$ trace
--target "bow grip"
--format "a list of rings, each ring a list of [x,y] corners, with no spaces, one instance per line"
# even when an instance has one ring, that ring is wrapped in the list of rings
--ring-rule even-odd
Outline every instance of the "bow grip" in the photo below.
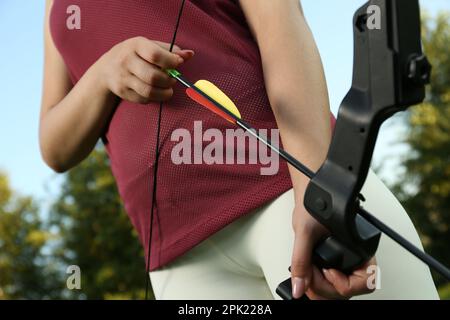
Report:
[[[352,271],[352,267],[356,267],[361,264],[361,259],[358,255],[354,253],[332,236],[329,236],[317,245],[314,251],[313,260],[314,265],[320,269],[324,268],[327,269],[331,268],[341,270],[346,269],[343,273],[348,273]],[[294,300],[292,293],[292,285],[291,278],[288,278],[278,285],[276,292],[283,300]],[[304,295],[298,300],[307,300],[306,294]],[[291,267],[289,267],[289,271],[291,271]]]
[[[364,251],[356,251],[332,236],[328,236],[327,238],[318,243],[318,244],[314,250],[313,260],[314,265],[321,269],[336,269],[348,274],[365,263],[371,258],[370,254],[365,254]],[[381,235],[380,231],[374,227],[359,215],[356,215],[356,227],[360,236],[373,246],[377,247]],[[291,278],[288,278],[277,286],[276,293],[285,300],[293,300],[292,291]],[[299,300],[306,299],[306,295]]]

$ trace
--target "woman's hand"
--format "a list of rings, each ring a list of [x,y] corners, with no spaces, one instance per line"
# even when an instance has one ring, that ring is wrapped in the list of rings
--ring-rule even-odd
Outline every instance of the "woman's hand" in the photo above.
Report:
[[[137,103],[145,104],[151,102],[157,102],[166,101],[172,97],[173,93],[173,87],[176,82],[176,80],[168,76],[165,71],[167,69],[176,68],[191,58],[195,53],[191,50],[182,50],[178,47],[174,45],[173,52],[169,52],[170,44],[150,40],[143,37],[136,37],[122,42],[113,47],[110,51],[103,55],[93,67],[99,74],[100,81],[104,88],[125,100]]]
[[[313,275],[311,284],[306,292],[307,296],[311,299],[315,300],[332,299],[348,299],[356,295],[369,294],[375,290],[375,285],[370,278],[374,276],[374,274],[368,272],[370,266],[376,266],[376,259],[374,257],[364,265],[355,271],[350,275],[346,275],[339,271],[334,269],[323,269],[322,272],[315,266],[313,268]]]
[[[169,52],[169,44],[149,40],[143,37],[133,38],[119,43],[97,60],[84,74],[73,87],[67,68],[63,59],[53,42],[50,32],[48,19],[51,6],[47,6],[46,13],[45,36],[45,56],[43,94],[40,121],[40,144],[42,156],[46,163],[57,172],[65,172],[79,163],[88,156],[96,144],[99,138],[105,131],[117,104],[116,96],[135,103],[144,103],[164,101],[170,98],[173,94],[172,87],[176,82],[163,71],[168,68],[176,68],[193,56],[194,52],[189,50],[182,50],[174,45],[174,53]]]
[[[375,258],[371,259],[367,264],[356,270],[350,275],[346,275],[339,271],[334,269],[324,270],[320,270],[312,264],[312,258],[313,250],[318,241],[327,234],[327,230],[309,214],[303,205],[298,205],[294,210],[292,222],[295,234],[295,239],[291,267],[293,295],[294,298],[300,298],[305,292],[310,299],[347,299],[353,296],[370,293],[374,290],[368,287],[368,278],[373,275],[367,273],[367,268],[371,265],[376,265]]]

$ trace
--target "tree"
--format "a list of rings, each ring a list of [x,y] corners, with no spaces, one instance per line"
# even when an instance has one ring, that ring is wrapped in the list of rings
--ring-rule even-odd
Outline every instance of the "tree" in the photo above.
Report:
[[[425,52],[433,66],[432,84],[428,88],[426,103],[412,108],[406,113],[407,135],[403,142],[407,144],[411,151],[402,160],[402,164],[406,170],[399,182],[392,189],[410,214],[421,236],[427,251],[446,265],[450,265],[450,234],[449,230],[450,224],[450,56],[449,52],[450,32],[449,15],[441,13],[434,22],[428,18],[424,19],[423,35]],[[436,282],[441,283],[443,279],[435,275]]]
[[[65,295],[72,298],[89,299],[142,298],[146,279],[143,250],[138,242],[138,238],[124,210],[116,188],[115,182],[109,168],[109,161],[104,150],[99,148],[94,151],[86,160],[67,174],[60,196],[53,207],[51,215],[51,225],[58,230],[61,242],[54,254],[67,265],[78,265],[81,270],[81,290],[66,291]]]
[[[59,286],[58,279],[47,256],[43,254],[43,249],[51,238],[50,234],[46,231],[39,216],[37,207],[30,197],[21,197],[14,194],[10,187],[6,175],[0,172],[0,299],[31,299],[54,298],[59,296]]]

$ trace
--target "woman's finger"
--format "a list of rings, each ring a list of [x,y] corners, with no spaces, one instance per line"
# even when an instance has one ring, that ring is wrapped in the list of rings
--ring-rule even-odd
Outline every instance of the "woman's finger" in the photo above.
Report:
[[[123,93],[120,97],[121,98],[124,100],[135,103],[141,104],[145,104],[149,102],[148,99],[145,98],[136,93],[135,91],[131,89],[126,89],[128,90],[124,90]]]
[[[311,283],[308,291],[307,292],[308,297],[313,300],[320,299],[320,300],[329,299],[343,299],[331,283],[327,280],[322,272],[318,268],[314,266],[313,269],[313,274]]]
[[[351,275],[347,275],[337,270],[331,269],[324,269],[321,271],[316,267],[313,268],[313,272],[312,281],[309,289],[307,293],[308,297],[312,298],[317,297],[329,299],[348,299],[353,296],[370,293],[374,290],[370,288],[375,286],[370,280],[373,276],[373,272],[368,272],[369,266],[376,265],[376,260],[373,258],[363,266],[353,272]]]
[[[141,80],[133,75],[130,74],[130,77],[126,81],[128,88],[132,90],[138,94],[142,98],[140,103],[148,103],[152,101],[158,101],[156,102],[167,101],[172,97],[173,93],[173,89],[171,88],[164,89],[156,87],[151,86]]]
[[[330,299],[320,295],[316,294],[312,289],[308,289],[306,292],[307,297],[311,300],[330,300]]]
[[[176,82],[176,80],[172,78],[167,74],[159,69],[156,68],[151,64],[136,55],[135,58],[129,60],[128,66],[129,72],[134,75],[142,81],[151,86],[158,87],[163,89],[167,89],[173,86]]]
[[[161,68],[162,69],[171,69],[176,68],[184,62],[183,58],[176,54],[172,53],[158,45],[153,41],[140,37],[136,41],[135,51],[140,57],[148,62]]]
[[[312,237],[310,232],[306,228],[302,230],[296,230],[295,235],[294,245],[292,258],[291,265],[292,287],[292,294],[295,299],[299,298],[308,290],[308,286],[311,278],[311,256],[314,244]]]
[[[367,294],[373,291],[369,288],[367,284],[367,275],[363,273],[358,272],[348,276],[337,270],[333,269],[323,271],[326,279],[329,281],[340,295],[345,298],[349,298],[356,295]]]
[[[162,48],[168,51],[170,50],[170,48],[171,44],[169,43],[158,41],[154,40],[153,42],[160,46]],[[178,51],[181,51],[181,48],[179,46],[175,45],[173,45],[172,52],[175,53]]]
[[[179,47],[175,45],[173,46],[172,52],[179,55],[186,61],[193,57],[195,54],[196,53],[192,50],[182,49]],[[153,41],[164,49],[169,51],[170,49],[170,44],[162,42],[157,41]]]
[[[185,60],[183,61],[187,61],[191,59],[195,54],[196,53],[192,50],[182,50],[177,52],[175,52]]]

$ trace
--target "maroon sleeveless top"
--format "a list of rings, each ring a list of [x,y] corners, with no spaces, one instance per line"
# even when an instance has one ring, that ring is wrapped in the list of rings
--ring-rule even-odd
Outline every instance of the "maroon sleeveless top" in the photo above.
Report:
[[[150,270],[154,270],[173,260],[228,224],[280,195],[292,187],[287,165],[281,159],[278,175],[264,176],[260,174],[261,164],[233,165],[174,165],[171,160],[171,150],[178,143],[170,141],[174,129],[183,128],[193,132],[194,121],[202,120],[203,130],[216,127],[222,131],[235,127],[188,99],[182,86],[177,85],[172,99],[164,105],[161,128],[161,147],[158,172],[158,184],[151,250],[151,261]],[[259,52],[237,0],[187,0],[185,6],[176,42],[181,48],[195,50],[196,56],[179,69],[191,81],[202,79],[210,80],[227,93],[239,108],[244,119],[256,128],[277,128],[276,123],[266,94]],[[50,18],[51,33],[56,46],[63,58],[74,84],[81,78],[88,68],[113,46],[127,39],[138,36],[169,43],[173,36],[176,20],[182,0],[55,0]],[[127,212],[138,233],[141,242],[147,252],[153,181],[153,169],[158,111],[158,104],[142,105],[122,101],[115,111],[103,140],[110,159],[112,171]],[[81,29],[69,30],[65,23],[70,16],[66,11],[70,5],[79,5],[81,16]]]

